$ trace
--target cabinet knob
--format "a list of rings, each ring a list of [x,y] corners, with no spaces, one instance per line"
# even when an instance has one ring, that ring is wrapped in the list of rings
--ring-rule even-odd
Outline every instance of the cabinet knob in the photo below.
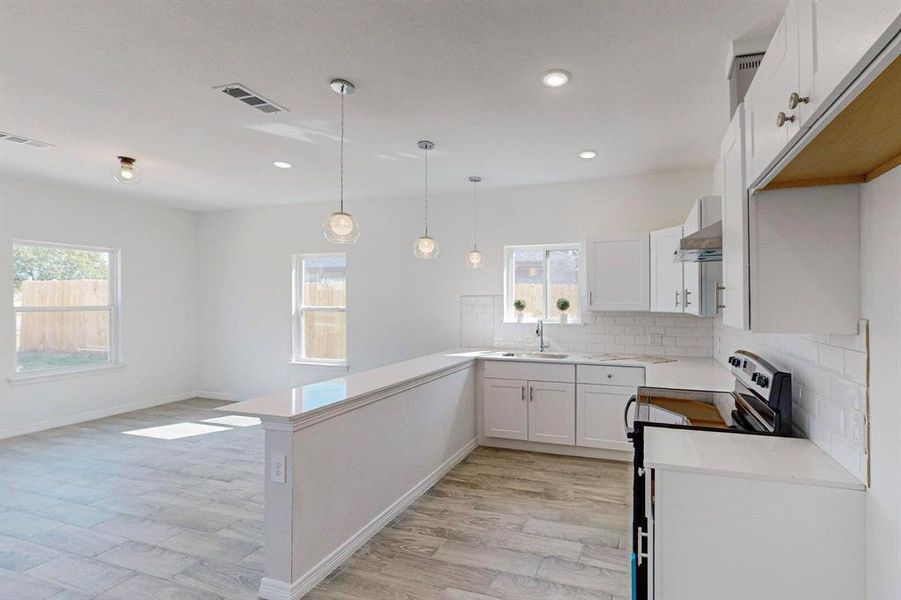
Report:
[[[613,375],[608,373],[606,376],[608,379],[612,379],[613,377]]]
[[[783,127],[786,122],[795,122],[795,115],[788,116],[783,112],[780,111],[777,116],[776,123],[779,128]]]
[[[789,109],[795,109],[802,103],[809,103],[809,96],[802,97],[796,92],[792,92],[789,98]]]

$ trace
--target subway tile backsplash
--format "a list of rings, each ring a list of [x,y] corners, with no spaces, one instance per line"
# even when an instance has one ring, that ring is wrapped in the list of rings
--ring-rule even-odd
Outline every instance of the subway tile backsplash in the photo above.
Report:
[[[741,348],[757,353],[779,368],[792,373],[793,393],[793,419],[796,430],[810,439],[862,481],[867,482],[867,432],[866,413],[868,355],[867,342],[868,321],[860,320],[858,335],[805,335],[757,334],[727,327],[718,319],[714,328],[715,347],[714,357],[723,364],[734,350]]]
[[[703,319],[691,315],[624,312],[607,312],[585,314],[586,323],[565,325],[549,324],[545,326],[545,339],[550,341],[550,351],[646,354],[679,357],[711,357],[713,353],[713,319]],[[503,323],[503,296],[461,296],[461,346],[467,348],[504,348],[537,349],[538,341],[535,335],[535,324]]]

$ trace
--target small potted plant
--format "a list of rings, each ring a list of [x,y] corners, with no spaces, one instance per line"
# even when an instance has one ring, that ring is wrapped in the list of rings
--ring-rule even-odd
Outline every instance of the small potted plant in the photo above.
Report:
[[[556,306],[559,312],[560,310],[559,322],[562,324],[566,324],[568,321],[568,315],[566,312],[570,307],[570,302],[565,298],[561,298],[556,301]]]
[[[519,324],[523,321],[524,311],[526,307],[525,301],[521,299],[516,299],[513,304],[516,314],[516,320]]]

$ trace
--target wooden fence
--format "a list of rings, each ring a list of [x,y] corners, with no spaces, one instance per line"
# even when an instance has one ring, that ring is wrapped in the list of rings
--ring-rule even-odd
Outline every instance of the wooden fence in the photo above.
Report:
[[[109,312],[104,310],[71,312],[21,312],[18,330],[18,350],[26,352],[77,352],[91,350],[108,350],[110,344],[109,335]],[[28,280],[22,282],[19,292],[22,306],[39,307],[105,306],[108,302],[109,284],[108,280],[60,280],[40,281]]]
[[[311,358],[334,359],[342,360],[346,359],[346,312],[308,312],[305,318],[304,345],[305,345],[304,356]],[[305,304],[309,306],[346,306],[346,289],[345,285],[309,283],[304,283],[304,296]]]

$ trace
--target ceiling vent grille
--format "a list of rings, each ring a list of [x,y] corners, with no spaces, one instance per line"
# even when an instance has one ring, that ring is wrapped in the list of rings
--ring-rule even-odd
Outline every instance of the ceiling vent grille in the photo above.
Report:
[[[273,113],[286,112],[289,110],[269,100],[240,83],[234,83],[214,87],[213,89],[219,90],[231,97],[242,102],[251,107],[265,113]]]
[[[41,149],[54,147],[55,145],[30,138],[5,132],[0,132],[0,141],[7,141],[9,142]]]

